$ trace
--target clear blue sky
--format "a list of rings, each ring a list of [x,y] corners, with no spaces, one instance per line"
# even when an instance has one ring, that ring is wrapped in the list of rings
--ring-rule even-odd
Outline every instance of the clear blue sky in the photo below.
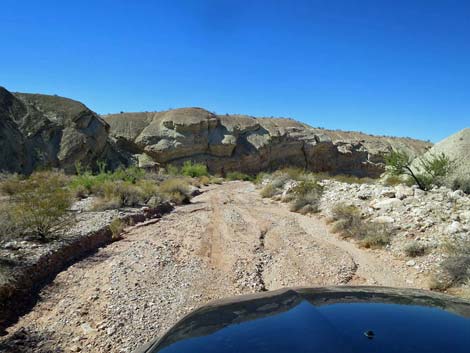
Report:
[[[170,0],[166,1],[134,0],[22,0],[2,0],[0,6],[0,84],[12,91],[58,94],[79,100],[99,113],[126,111],[149,111],[188,106],[200,106],[218,113],[244,113],[257,116],[280,116],[291,117],[316,126],[391,135],[409,136],[436,141],[470,125],[470,1],[435,0],[278,1]]]

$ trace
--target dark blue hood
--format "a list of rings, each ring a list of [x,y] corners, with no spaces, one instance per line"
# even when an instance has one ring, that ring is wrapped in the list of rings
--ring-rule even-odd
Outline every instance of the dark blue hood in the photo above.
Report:
[[[151,343],[138,352],[181,353],[274,353],[313,353],[368,352],[397,353],[439,352],[470,353],[470,303],[456,298],[423,291],[374,287],[336,287],[332,288],[289,289],[249,296],[244,296],[210,304],[197,310],[178,323],[159,341]]]

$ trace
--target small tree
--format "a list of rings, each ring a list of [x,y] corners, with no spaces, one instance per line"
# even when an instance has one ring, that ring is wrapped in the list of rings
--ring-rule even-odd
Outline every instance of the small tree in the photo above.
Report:
[[[421,157],[418,164],[416,166],[415,171],[412,167],[413,158],[410,155],[403,151],[392,150],[385,158],[387,169],[391,175],[399,176],[400,175],[408,175],[414,180],[420,189],[427,190],[433,185],[439,185],[444,177],[448,174],[452,166],[452,160],[443,153],[436,155],[431,155],[427,157]]]

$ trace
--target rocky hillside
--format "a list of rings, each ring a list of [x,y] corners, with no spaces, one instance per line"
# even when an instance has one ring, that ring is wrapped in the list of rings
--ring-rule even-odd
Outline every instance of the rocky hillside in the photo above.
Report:
[[[470,148],[470,128],[466,128],[448,137],[434,145],[429,151],[424,154],[424,158],[435,156],[443,153],[449,157],[454,163],[448,178],[450,183],[454,180],[460,180],[467,179],[470,174],[470,160],[469,156]],[[419,167],[419,163],[416,161],[415,166]]]
[[[431,143],[407,138],[377,137],[356,132],[332,131],[314,128],[291,119],[281,118],[257,118],[245,115],[217,115],[200,108],[185,108],[153,113],[127,113],[107,115],[102,118],[81,103],[67,98],[37,94],[12,93],[0,86],[0,171],[28,173],[39,167],[57,167],[73,173],[77,161],[87,167],[96,167],[97,161],[106,161],[109,168],[136,162],[145,167],[156,167],[169,163],[182,164],[186,159],[205,163],[213,174],[237,171],[252,173],[287,165],[305,168],[312,171],[337,173],[376,177],[384,171],[383,154],[393,148],[403,149],[413,155],[421,154],[431,147]]]
[[[87,166],[95,164],[97,160],[107,160],[111,165],[126,161],[115,150],[108,136],[109,128],[108,124],[95,113],[79,102],[62,97],[37,94],[12,93],[0,86],[0,150],[0,171],[27,173],[39,167],[57,167],[73,172],[75,163],[79,162]]]
[[[159,164],[172,163],[179,164],[188,159],[195,160],[206,164],[212,173],[222,173],[233,170],[252,173],[287,165],[305,168],[312,171],[351,174],[359,176],[378,176],[384,171],[383,154],[393,148],[403,149],[414,155],[422,154],[432,144],[422,141],[404,138],[378,137],[355,132],[332,131],[314,128],[291,119],[281,118],[257,118],[245,115],[217,115],[200,108],[184,108],[160,112],[125,113],[102,116],[111,127],[111,135],[116,138],[119,146],[138,155],[142,164],[152,162]]]

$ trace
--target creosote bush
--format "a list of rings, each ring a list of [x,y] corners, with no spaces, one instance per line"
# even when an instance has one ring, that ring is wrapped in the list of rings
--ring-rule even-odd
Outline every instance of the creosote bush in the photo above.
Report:
[[[393,234],[389,226],[385,224],[364,221],[359,210],[356,206],[340,203],[335,206],[332,211],[332,217],[334,222],[332,226],[333,231],[346,238],[352,238],[358,241],[361,246],[368,248],[380,248],[390,243]]]
[[[193,163],[190,161],[185,161],[181,169],[181,173],[182,175],[195,178],[196,177],[208,176],[209,174],[206,165],[199,163]]]
[[[38,236],[43,239],[60,229],[70,220],[67,216],[68,211],[72,204],[73,198],[66,185],[68,179],[64,174],[57,172],[36,172],[26,179],[17,181],[16,191],[11,197],[11,203],[10,215],[15,224],[20,228],[22,233],[30,232]]]

